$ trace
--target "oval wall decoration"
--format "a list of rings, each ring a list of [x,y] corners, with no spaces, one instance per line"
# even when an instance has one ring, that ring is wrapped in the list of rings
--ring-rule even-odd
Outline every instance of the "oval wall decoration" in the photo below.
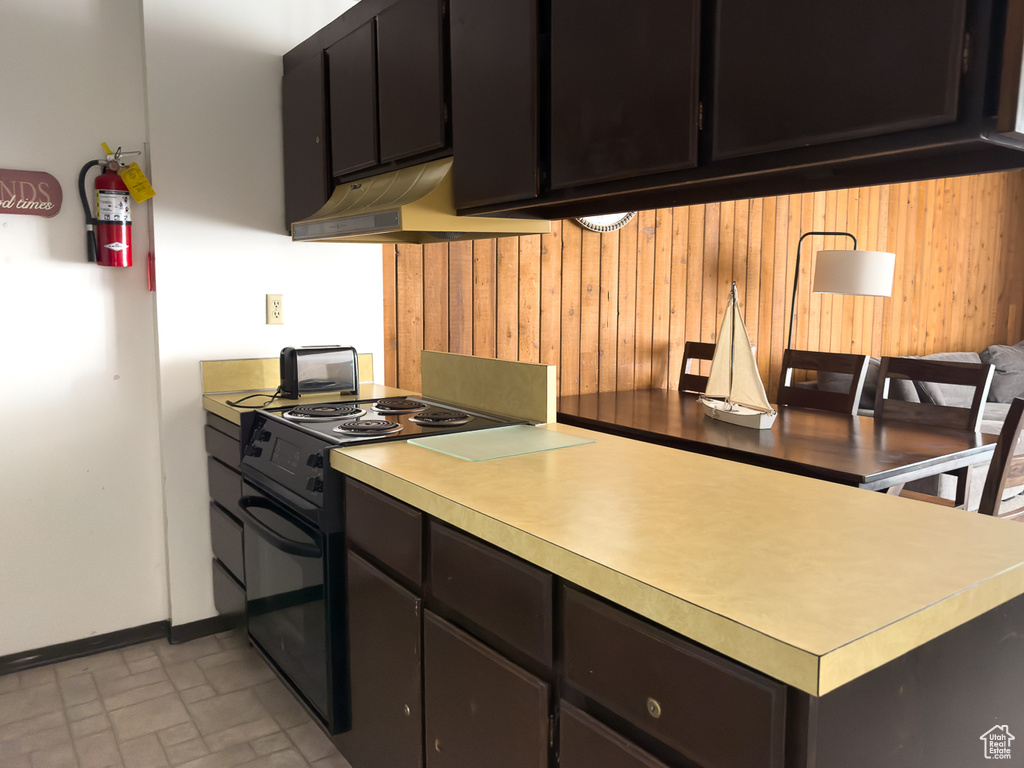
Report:
[[[0,169],[0,214],[34,215],[53,218],[60,210],[63,196],[60,184],[52,175],[39,171],[23,171],[7,169]]]

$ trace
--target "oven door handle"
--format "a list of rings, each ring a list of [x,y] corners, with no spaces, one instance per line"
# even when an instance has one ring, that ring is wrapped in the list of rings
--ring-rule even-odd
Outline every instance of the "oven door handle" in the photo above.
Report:
[[[250,511],[250,507],[266,509],[276,514],[276,510],[268,500],[254,496],[243,496],[238,503],[245,518],[245,523],[252,526],[255,531],[277,549],[288,554],[316,559],[322,557],[322,549],[315,543],[298,542],[282,536],[260,520]]]

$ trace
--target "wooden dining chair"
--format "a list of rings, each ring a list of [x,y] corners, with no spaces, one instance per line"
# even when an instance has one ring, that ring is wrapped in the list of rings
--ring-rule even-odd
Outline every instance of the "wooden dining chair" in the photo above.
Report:
[[[978,432],[994,369],[991,364],[898,357],[881,357],[874,415],[877,420],[896,420],[931,426]],[[902,485],[894,486],[887,492],[947,506],[963,507],[968,497],[969,466],[951,472],[956,478],[956,491],[952,500],[927,494],[904,490]],[[925,392],[927,401],[923,401],[915,394],[915,399],[895,399],[889,396],[895,382],[902,382],[916,393]]]
[[[780,406],[784,405],[856,415],[869,364],[869,357],[865,355],[787,349],[784,353],[777,402]],[[818,386],[813,388],[797,386],[793,379],[794,370],[815,371],[818,375]],[[823,389],[823,373],[841,374],[837,378],[843,385],[837,389]]]
[[[708,377],[695,372],[691,372],[691,367],[696,361],[699,371],[699,362],[712,360],[717,344],[708,342],[686,341],[684,347],[684,354],[680,372],[678,390],[700,393],[705,393]]]
[[[1004,491],[1008,487],[1024,485],[1024,453],[1018,447],[1021,433],[1024,428],[1024,398],[1015,398],[1012,402],[1000,433],[989,468],[978,509],[978,513],[993,516],[1000,516],[1024,521],[1024,509],[1019,509],[1004,515],[1000,515],[1000,508]]]

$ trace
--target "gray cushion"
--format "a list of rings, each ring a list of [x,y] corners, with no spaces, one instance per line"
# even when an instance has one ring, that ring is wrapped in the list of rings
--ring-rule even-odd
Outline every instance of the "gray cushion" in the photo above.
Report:
[[[873,409],[880,363],[880,358],[870,357],[859,404],[860,409]],[[845,393],[849,391],[852,381],[853,375],[819,370],[817,378],[818,388],[824,391]]]
[[[969,408],[973,402],[974,388],[969,386],[953,385],[935,382],[917,381],[917,387],[922,402],[933,403],[939,405]],[[978,363],[982,362],[979,354],[972,352],[944,352],[924,356],[920,359],[928,360],[973,363]]]
[[[1013,346],[993,345],[980,354],[982,362],[991,363],[995,368],[992,384],[990,388],[988,399],[993,402],[1002,403],[1010,403],[1015,397],[1024,396],[1024,341]]]

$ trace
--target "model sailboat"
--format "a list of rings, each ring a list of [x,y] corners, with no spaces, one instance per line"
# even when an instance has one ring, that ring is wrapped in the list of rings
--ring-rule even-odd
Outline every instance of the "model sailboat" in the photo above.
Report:
[[[756,365],[748,334],[738,307],[736,283],[732,283],[728,304],[717,339],[705,393],[700,399],[706,415],[712,418],[745,427],[759,429],[771,428],[778,412],[770,405]]]

